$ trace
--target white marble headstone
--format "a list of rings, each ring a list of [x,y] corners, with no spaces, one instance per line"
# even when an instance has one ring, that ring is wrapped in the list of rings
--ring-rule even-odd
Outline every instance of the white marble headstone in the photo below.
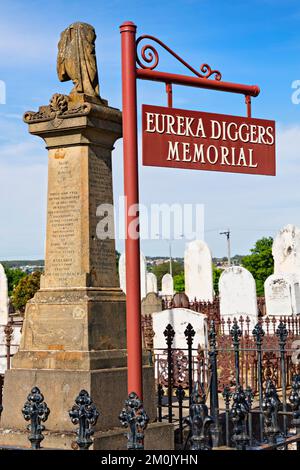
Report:
[[[249,325],[251,332],[258,320],[258,314],[256,290],[255,280],[250,272],[244,268],[239,266],[233,266],[225,269],[221,275],[219,281],[220,311],[220,315],[225,321],[228,319],[233,320],[234,316],[238,320],[241,316],[244,318],[249,317],[250,321]]]
[[[294,225],[290,224],[282,229],[277,235],[274,240],[272,250],[274,261],[274,274],[281,274],[285,273],[290,274],[296,274],[300,280],[300,229]]]
[[[174,286],[173,277],[168,273],[166,273],[162,278],[162,284],[161,295],[164,297],[169,297],[174,295]]]
[[[141,253],[140,254],[140,267],[141,289],[141,299],[145,298],[147,293],[146,288],[146,260],[145,256]],[[119,262],[119,277],[120,287],[126,295],[126,257],[124,252],[120,257]]]
[[[169,309],[153,313],[152,317],[153,319],[153,329],[155,334],[153,339],[154,341],[154,349],[166,349],[166,338],[163,334],[168,324],[171,324],[175,332],[175,336],[172,345],[173,348],[183,349],[187,348],[187,344],[184,332],[188,324],[190,323],[196,332],[193,343],[193,348],[197,348],[199,344],[203,349],[207,344],[207,334],[206,315],[183,308],[175,308],[173,309]]]
[[[157,293],[158,291],[157,282],[157,278],[155,274],[150,272],[151,273],[147,273],[146,277],[147,287],[147,294],[150,293]]]
[[[212,258],[210,250],[207,244],[201,240],[196,240],[187,244],[184,256],[185,287],[185,292],[191,302],[195,299],[203,301],[213,301],[213,283],[212,262]]]
[[[299,279],[294,274],[273,274],[267,278],[264,284],[265,291],[266,313],[268,315],[274,315],[278,316],[287,315],[294,315],[300,313],[300,294]]]
[[[0,265],[0,325],[6,325],[8,321],[8,286],[7,279],[4,268],[1,263]]]

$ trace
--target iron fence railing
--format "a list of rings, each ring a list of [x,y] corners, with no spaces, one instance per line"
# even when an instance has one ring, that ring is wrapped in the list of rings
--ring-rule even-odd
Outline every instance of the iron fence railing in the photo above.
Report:
[[[164,333],[166,338],[166,350],[154,350],[154,363],[156,368],[158,420],[177,423],[177,448],[188,448],[196,444],[191,437],[195,432],[202,436],[205,447],[216,447],[222,444],[240,449],[248,449],[260,446],[267,448],[266,444],[275,446],[290,445],[292,441],[296,442],[299,451],[299,441],[296,435],[300,434],[300,373],[298,352],[297,347],[293,348],[293,341],[298,345],[296,332],[289,331],[283,321],[279,321],[273,334],[266,334],[261,322],[256,325],[251,334],[242,331],[237,320],[233,320],[228,336],[220,332],[220,324],[212,320],[209,331],[209,348],[203,350],[193,348],[193,340],[195,332],[190,324],[185,331],[187,348],[179,350],[172,347],[175,333],[171,325],[167,326]],[[198,417],[191,427],[192,404],[197,409]],[[210,417],[203,421],[206,410],[205,406],[210,409]],[[190,426],[190,433],[186,435],[186,426]],[[291,428],[295,428],[296,432],[292,433]]]

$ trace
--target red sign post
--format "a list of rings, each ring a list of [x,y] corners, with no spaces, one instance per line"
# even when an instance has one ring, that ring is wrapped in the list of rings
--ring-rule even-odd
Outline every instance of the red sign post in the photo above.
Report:
[[[275,122],[271,121],[233,116],[192,111],[147,105],[142,105],[143,152],[143,165],[152,166],[178,168],[267,175],[275,175]]]
[[[158,39],[152,36],[146,35],[140,36],[136,41],[136,25],[131,22],[125,22],[120,26],[122,54],[122,92],[123,114],[123,141],[124,163],[124,190],[127,201],[125,226],[126,240],[125,244],[126,258],[126,292],[127,314],[127,343],[128,365],[128,393],[134,392],[142,399],[142,348],[141,325],[140,282],[140,248],[139,237],[130,233],[132,222],[137,223],[137,215],[135,209],[139,202],[138,179],[137,123],[137,106],[136,79],[156,81],[164,83],[166,88],[168,105],[170,114],[177,111],[171,109],[173,99],[172,84],[181,85],[226,92],[241,94],[245,97],[247,116],[251,118],[251,97],[257,97],[260,91],[258,86],[246,85],[222,81],[220,71],[212,70],[209,65],[203,64],[199,71],[193,68],[166,45]],[[151,44],[147,44],[142,47],[139,56],[138,49],[145,38],[159,45],[169,53],[193,74],[193,76],[174,74],[155,70],[159,62],[159,55],[155,47]],[[157,163],[161,163],[164,153],[163,140],[160,147]],[[145,157],[148,162],[155,161],[148,155],[147,151]],[[218,400],[218,396],[211,398],[217,402]],[[177,166],[181,161],[174,161]],[[268,174],[275,171],[275,167]],[[175,160],[177,156],[175,149]]]

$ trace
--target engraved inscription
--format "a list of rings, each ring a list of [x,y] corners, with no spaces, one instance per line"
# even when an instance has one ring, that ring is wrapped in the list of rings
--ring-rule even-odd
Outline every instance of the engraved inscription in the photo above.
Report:
[[[81,155],[71,155],[67,152],[63,159],[51,158],[50,154],[49,171],[48,212],[47,239],[47,253],[46,272],[47,276],[55,277],[60,285],[68,284],[67,279],[81,275],[80,250],[81,218],[80,165],[78,160]]]

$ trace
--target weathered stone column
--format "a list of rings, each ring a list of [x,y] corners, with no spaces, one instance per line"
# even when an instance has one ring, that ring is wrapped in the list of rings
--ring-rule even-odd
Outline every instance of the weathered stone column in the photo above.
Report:
[[[111,161],[111,154],[115,141],[121,137],[121,111],[110,107],[102,100],[84,95],[70,97],[56,94],[52,98],[49,106],[40,107],[39,112],[26,112],[24,119],[29,125],[29,133],[44,138],[48,151],[48,198],[45,273],[42,278],[41,288],[32,300],[27,304],[20,348],[12,361],[12,369],[5,374],[4,407],[1,422],[2,427],[24,428],[24,422],[20,411],[27,394],[36,384],[43,392],[51,412],[47,422],[47,428],[53,431],[74,430],[67,413],[81,388],[88,390],[101,413],[97,426],[101,430],[119,426],[118,416],[127,395],[126,342],[125,317],[125,296],[118,286],[114,238],[102,240],[97,237],[97,209],[100,204],[113,204]],[[144,366],[145,408],[153,419],[155,415],[153,367]]]

